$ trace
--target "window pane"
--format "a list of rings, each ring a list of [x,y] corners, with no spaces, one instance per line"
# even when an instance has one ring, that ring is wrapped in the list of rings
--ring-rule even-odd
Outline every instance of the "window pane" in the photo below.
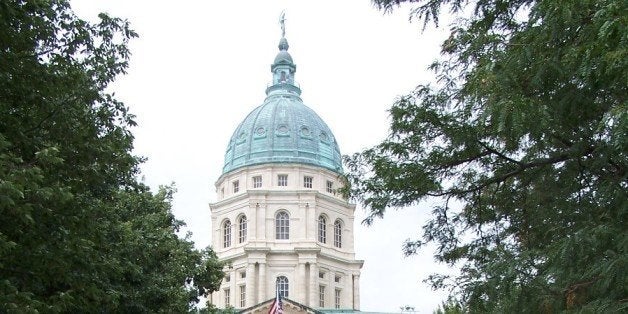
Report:
[[[228,220],[224,223],[223,228],[223,247],[225,248],[230,246],[231,244],[231,224],[229,220]]]
[[[257,176],[253,177],[253,187],[256,188],[261,188],[262,186],[262,177],[260,176]]]
[[[278,175],[278,186],[287,186],[288,179],[288,175]]]
[[[247,233],[247,220],[246,216],[242,216],[239,220],[239,243],[242,243],[246,241]]]
[[[312,188],[313,184],[313,177],[307,176],[305,176],[304,179],[304,187],[307,188]]]
[[[318,222],[318,241],[322,243],[326,243],[326,220],[324,216],[320,216]]]
[[[241,286],[240,287],[240,307],[245,307],[246,303],[245,304],[246,296],[246,287],[247,286],[243,285]]]
[[[276,239],[289,239],[289,217],[287,213],[285,212],[281,212],[277,214],[275,223],[276,225]]]
[[[288,280],[285,276],[281,276],[277,278],[277,287],[279,295],[282,298],[288,298],[289,294],[288,293],[289,289],[289,285]]]
[[[323,285],[319,286],[319,307],[323,307],[325,306],[324,302],[325,296],[325,286],[321,286]]]
[[[334,224],[334,246],[341,248],[342,246],[342,224],[340,220],[336,220]]]

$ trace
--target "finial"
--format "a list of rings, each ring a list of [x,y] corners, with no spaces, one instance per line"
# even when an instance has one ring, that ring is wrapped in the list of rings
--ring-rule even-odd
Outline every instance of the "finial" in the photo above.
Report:
[[[285,10],[282,10],[279,21],[282,33],[282,38],[286,37],[285,36]]]
[[[281,36],[278,47],[279,51],[275,58],[273,63],[271,66],[271,71],[273,74],[273,78],[272,85],[267,88],[266,93],[269,96],[271,92],[282,91],[290,93],[294,95],[300,95],[300,91],[299,87],[295,86],[294,77],[296,70],[296,66],[293,61],[291,56],[288,52],[289,47],[287,39],[285,37],[285,10],[282,10],[279,18],[279,22],[281,29]]]

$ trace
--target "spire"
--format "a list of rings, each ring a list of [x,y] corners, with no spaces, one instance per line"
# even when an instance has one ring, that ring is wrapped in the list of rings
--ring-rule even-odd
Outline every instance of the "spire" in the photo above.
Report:
[[[267,88],[266,93],[268,95],[274,91],[286,91],[293,94],[300,95],[301,91],[296,85],[294,81],[294,76],[296,71],[296,67],[291,56],[288,52],[289,46],[287,39],[285,37],[285,22],[286,20],[284,11],[282,11],[280,17],[279,22],[281,29],[281,38],[278,47],[279,51],[271,67],[271,71],[273,75],[272,85]]]

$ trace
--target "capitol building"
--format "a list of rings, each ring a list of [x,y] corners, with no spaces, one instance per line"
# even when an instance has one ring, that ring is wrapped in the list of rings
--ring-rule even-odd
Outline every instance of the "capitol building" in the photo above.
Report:
[[[303,103],[300,86],[295,82],[296,65],[288,51],[289,47],[282,18],[282,35],[278,45],[279,51],[271,66],[272,82],[266,89],[266,97],[262,104],[252,110],[235,129],[227,145],[222,173],[215,183],[217,200],[210,204],[212,224],[212,245],[220,260],[225,262],[225,275],[220,290],[210,295],[210,302],[219,308],[232,307],[247,313],[267,313],[277,291],[283,300],[285,313],[316,313],[329,309],[360,310],[360,271],[364,261],[355,259],[353,230],[355,205],[350,203],[340,191],[345,184],[339,146],[331,130],[315,111]]]

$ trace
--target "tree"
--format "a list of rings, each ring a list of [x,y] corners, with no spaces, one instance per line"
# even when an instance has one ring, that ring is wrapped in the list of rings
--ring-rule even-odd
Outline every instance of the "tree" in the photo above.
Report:
[[[461,314],[466,313],[462,306],[458,301],[450,299],[440,305],[437,310],[433,311],[433,314]]]
[[[436,74],[436,83],[421,85],[408,95],[398,98],[390,110],[391,120],[390,135],[379,144],[345,159],[348,169],[352,195],[370,210],[366,224],[384,215],[386,208],[413,205],[432,197],[441,200],[423,229],[422,238],[404,243],[405,254],[414,254],[427,243],[436,243],[435,260],[460,267],[459,275],[452,278],[435,274],[428,279],[435,288],[451,287],[453,293],[470,312],[495,312],[499,313],[576,311],[589,312],[622,312],[628,308],[627,202],[628,66],[627,2],[616,0],[584,0],[552,1],[374,0],[375,5],[387,12],[404,2],[415,3],[410,17],[438,25],[441,10],[449,10],[454,18],[449,38],[442,43],[442,58],[430,67]]]
[[[127,107],[107,92],[107,85],[126,70],[129,58],[128,41],[135,36],[127,21],[101,14],[99,23],[92,24],[76,17],[66,0],[37,1],[9,0],[0,3],[0,215],[0,312],[185,312],[203,294],[216,288],[222,277],[221,267],[211,249],[199,253],[188,239],[181,239],[176,234],[183,223],[173,217],[170,208],[172,190],[166,187],[154,195],[137,178],[142,159],[132,154],[133,138],[129,128],[136,125]]]

